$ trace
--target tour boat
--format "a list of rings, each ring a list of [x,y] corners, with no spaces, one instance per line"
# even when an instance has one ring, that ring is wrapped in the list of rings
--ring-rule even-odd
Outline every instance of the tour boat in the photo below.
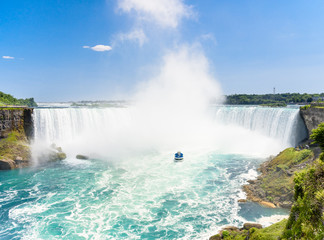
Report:
[[[176,153],[175,156],[174,161],[183,161],[183,153],[181,153],[180,151]]]

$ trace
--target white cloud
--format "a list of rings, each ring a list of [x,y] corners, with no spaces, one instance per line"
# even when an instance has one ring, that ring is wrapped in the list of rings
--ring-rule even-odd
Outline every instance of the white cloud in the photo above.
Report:
[[[118,8],[122,11],[127,13],[134,12],[137,16],[139,21],[145,21],[154,22],[163,27],[177,28],[182,18],[186,17],[188,18],[193,16],[193,13],[191,7],[183,3],[183,0],[118,0]]]
[[[123,42],[124,41],[129,40],[133,41],[137,41],[140,46],[142,46],[147,40],[147,38],[143,30],[141,29],[136,29],[128,33],[122,33],[117,36],[118,40]]]
[[[94,51],[98,51],[102,52],[104,51],[108,51],[112,50],[112,47],[107,45],[96,45],[92,47],[88,46],[83,46],[83,48],[88,48]]]
[[[14,59],[14,57],[10,56],[2,56],[3,59]]]

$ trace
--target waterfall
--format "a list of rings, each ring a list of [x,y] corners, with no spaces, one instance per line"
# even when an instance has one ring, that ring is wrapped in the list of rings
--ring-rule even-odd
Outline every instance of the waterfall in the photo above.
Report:
[[[124,108],[43,108],[39,109],[35,109],[34,118],[35,141],[42,141],[47,143],[58,142],[58,143],[68,140],[75,140],[80,136],[88,137],[94,135],[102,135],[103,133],[112,134],[112,132],[116,132],[122,128],[126,127],[130,123],[131,110]]]
[[[258,132],[268,137],[277,139],[283,143],[291,146],[295,146],[307,137],[307,133],[305,125],[299,113],[299,108],[271,108],[255,106],[216,106],[213,111],[214,117],[217,121],[226,125],[238,125],[249,130]]]
[[[149,150],[176,151],[180,149],[188,151],[194,148],[225,149],[226,152],[244,153],[261,151],[266,155],[290,146],[295,146],[307,136],[306,129],[297,108],[267,108],[255,106],[214,106],[209,109],[208,117],[198,119],[209,120],[204,122],[194,121],[190,122],[190,117],[185,121],[172,120],[173,116],[165,118],[161,115],[152,117],[155,113],[142,114],[135,107],[115,108],[43,108],[35,109],[34,116],[35,144],[40,145],[55,143],[71,154],[82,153],[88,154],[93,153],[103,155],[119,155],[127,152],[132,156],[136,151],[141,152]],[[180,133],[180,137],[176,133]]]

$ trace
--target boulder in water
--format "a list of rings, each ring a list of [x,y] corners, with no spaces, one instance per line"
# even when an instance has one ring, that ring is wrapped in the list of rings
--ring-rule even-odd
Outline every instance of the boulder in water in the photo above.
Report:
[[[89,159],[89,157],[85,155],[77,154],[79,155],[76,155],[77,160],[78,159],[85,160]]]
[[[58,147],[54,144],[52,144],[49,148],[42,152],[42,153],[37,157],[43,161],[45,160],[51,162],[55,161],[62,160],[66,159],[66,154],[63,152],[61,147]]]

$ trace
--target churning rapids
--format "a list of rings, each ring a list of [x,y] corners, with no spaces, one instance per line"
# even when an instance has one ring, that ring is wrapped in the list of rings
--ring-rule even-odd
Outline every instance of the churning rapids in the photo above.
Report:
[[[53,143],[62,147],[68,156],[64,161],[45,164],[39,160],[34,162],[34,167],[3,172],[0,176],[0,239],[206,239],[225,225],[234,225],[239,226],[246,221],[256,221],[266,224],[271,223],[273,219],[287,214],[285,210],[264,208],[252,203],[239,204],[237,200],[244,197],[241,187],[246,181],[257,176],[256,168],[271,154],[276,154],[286,147],[295,145],[305,137],[306,132],[297,108],[266,108],[251,106],[212,106],[208,111],[208,117],[202,121],[193,117],[187,121],[174,115],[159,121],[160,116],[141,114],[133,106],[121,108],[42,108],[34,110],[35,140],[33,149],[35,156],[41,146]],[[184,152],[185,160],[181,163],[173,163],[173,153],[179,150]],[[79,160],[75,158],[76,153],[90,156],[90,160]]]

